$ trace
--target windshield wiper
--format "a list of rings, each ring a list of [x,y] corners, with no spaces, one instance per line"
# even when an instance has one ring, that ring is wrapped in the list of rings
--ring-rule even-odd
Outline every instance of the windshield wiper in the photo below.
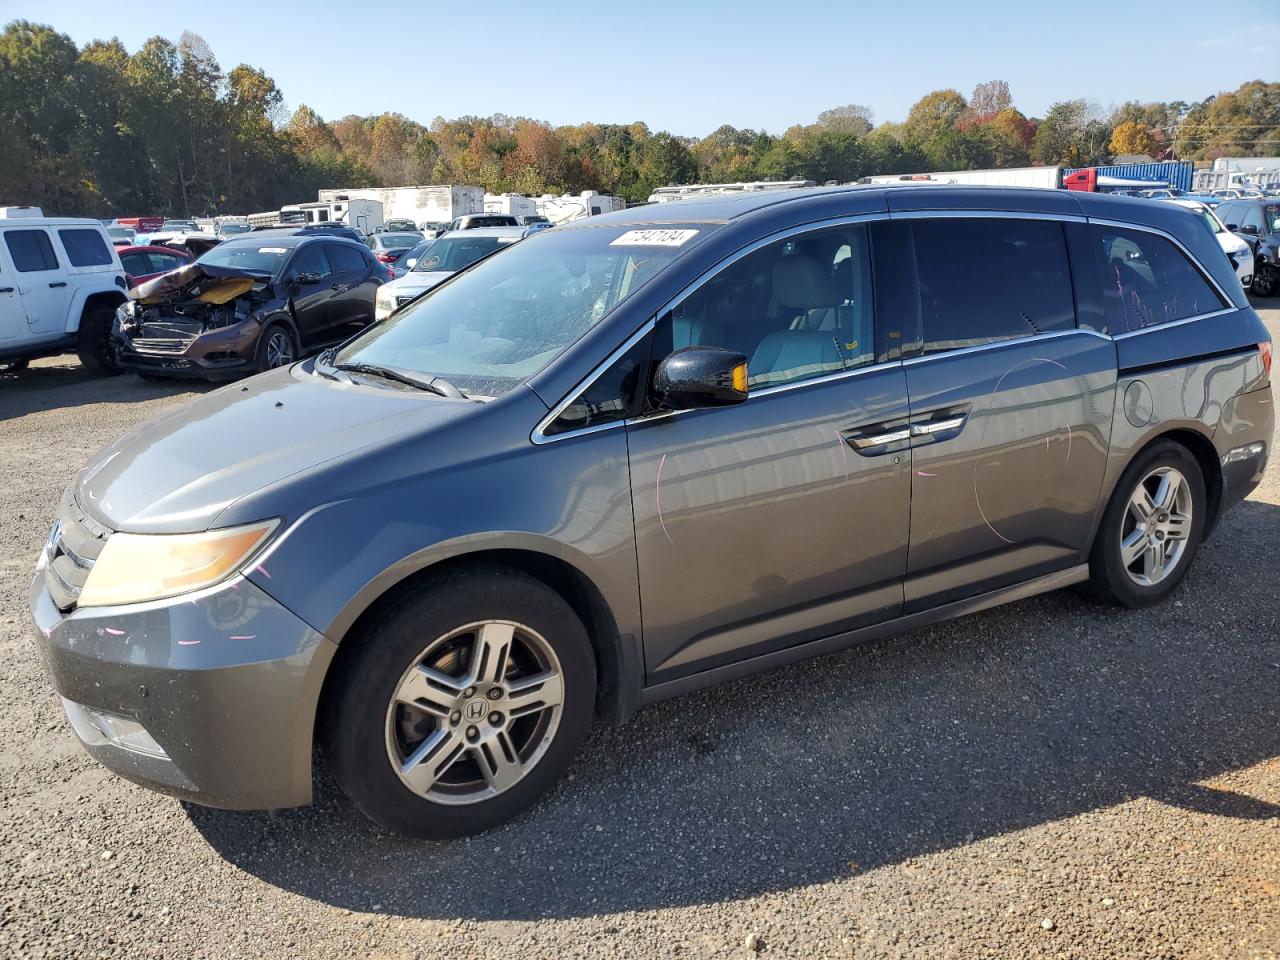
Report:
[[[360,373],[380,377],[453,399],[468,399],[463,392],[443,378],[436,376],[428,378],[421,377],[410,371],[399,368],[359,362],[337,363],[332,367],[339,371]]]

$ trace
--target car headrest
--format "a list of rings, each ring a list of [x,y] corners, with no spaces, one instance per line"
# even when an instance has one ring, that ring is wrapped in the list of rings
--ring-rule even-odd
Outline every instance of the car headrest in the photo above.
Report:
[[[816,260],[803,254],[796,254],[779,259],[773,266],[773,298],[777,303],[791,307],[807,309],[840,305],[843,300],[837,285]]]

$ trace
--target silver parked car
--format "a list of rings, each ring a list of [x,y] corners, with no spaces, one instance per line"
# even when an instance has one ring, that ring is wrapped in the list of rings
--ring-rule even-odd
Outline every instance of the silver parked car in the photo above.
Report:
[[[1062,191],[882,187],[764,192],[629,211],[557,227],[464,269],[341,347],[194,400],[134,429],[95,457],[65,492],[30,595],[38,645],[76,733],[92,755],[125,777],[200,803],[249,809],[309,803],[317,744],[351,800],[379,823],[417,837],[452,837],[487,829],[531,807],[567,770],[594,717],[619,723],[643,705],[710,684],[1072,584],[1129,607],[1160,602],[1176,589],[1220,516],[1259,483],[1272,444],[1271,342],[1217,243],[1196,214],[1171,204]]]

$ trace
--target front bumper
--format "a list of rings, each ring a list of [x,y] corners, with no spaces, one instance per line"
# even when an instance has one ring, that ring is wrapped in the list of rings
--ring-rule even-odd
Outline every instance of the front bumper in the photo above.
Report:
[[[313,728],[321,687],[336,646],[249,581],[241,579],[189,597],[125,606],[59,610],[39,573],[29,595],[38,648],[56,691],[68,702],[68,715],[85,749],[102,764],[127,779],[168,794],[214,807],[257,809],[304,805],[311,801]],[[114,726],[135,732],[115,742],[102,732],[114,725],[110,718],[124,718]],[[99,713],[108,716],[107,724],[92,722]]]
[[[252,320],[201,332],[195,323],[161,321],[142,324],[127,331],[122,329],[118,319],[112,334],[117,360],[125,370],[159,376],[190,377],[209,379],[232,379],[253,371],[260,325]]]

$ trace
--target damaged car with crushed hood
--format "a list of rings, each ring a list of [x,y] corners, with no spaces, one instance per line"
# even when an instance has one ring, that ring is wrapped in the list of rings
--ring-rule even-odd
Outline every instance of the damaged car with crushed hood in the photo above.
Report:
[[[223,242],[192,263],[135,287],[117,313],[113,331],[113,347],[121,368],[147,376],[178,376],[222,380],[283,366],[324,347],[345,340],[373,321],[376,291],[390,276],[362,244],[336,237],[259,233]]]

